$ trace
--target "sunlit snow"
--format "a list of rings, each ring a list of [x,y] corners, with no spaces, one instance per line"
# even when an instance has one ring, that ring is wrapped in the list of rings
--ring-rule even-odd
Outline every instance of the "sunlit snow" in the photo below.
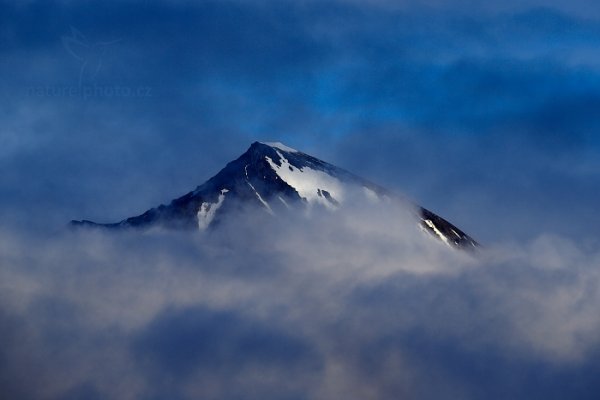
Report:
[[[442,241],[448,245],[450,245],[449,241],[448,240],[444,234],[440,231],[430,219],[425,219],[424,221],[427,226],[431,228],[435,234],[439,236]]]
[[[378,203],[380,200],[380,199],[377,193],[374,191],[366,187],[363,187],[363,191],[366,197],[370,202],[374,203]]]
[[[206,230],[212,221],[214,217],[216,212],[221,206],[225,198],[225,194],[230,190],[226,189],[222,189],[218,197],[217,203],[203,202],[197,214],[198,226],[200,230]]]
[[[324,190],[328,192],[333,199],[339,203],[343,202],[344,196],[344,191],[342,183],[339,180],[324,172],[305,167],[299,169],[289,163],[289,161],[277,150],[280,160],[281,166],[277,165],[269,156],[265,157],[267,161],[280,178],[297,191],[300,196],[307,200],[309,204],[318,203],[330,208],[335,208],[334,204],[324,196],[319,196],[319,190]]]
[[[261,143],[271,147],[276,148],[285,152],[292,153],[296,153],[299,151],[297,150],[287,146],[280,142],[261,142]]]

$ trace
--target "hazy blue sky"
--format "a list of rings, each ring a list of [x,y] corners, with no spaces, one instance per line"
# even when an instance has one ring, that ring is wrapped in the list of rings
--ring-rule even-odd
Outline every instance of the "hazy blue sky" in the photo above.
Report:
[[[600,12],[592,1],[494,2],[283,1],[129,2],[64,2],[4,2],[0,7],[0,83],[2,128],[0,156],[3,219],[21,219],[25,213],[52,226],[74,218],[118,220],[185,193],[218,171],[228,161],[242,153],[253,140],[280,140],[412,197],[486,241],[535,235],[540,230],[573,235],[598,233],[599,172],[600,82]]]
[[[400,393],[413,398],[598,398],[599,307],[600,161],[600,6],[593,0],[513,1],[239,1],[56,1],[0,2],[0,295],[0,340],[8,344],[0,353],[0,385],[16,397],[74,398],[117,397],[171,398],[257,398],[278,392],[277,398],[382,398]],[[78,237],[38,238],[40,232],[59,232],[71,218],[116,222],[188,192],[246,150],[254,140],[281,141],[408,196],[446,218],[498,252],[482,269],[433,250],[423,253],[385,241],[363,243],[360,230],[327,248],[310,231],[286,232],[298,242],[295,250],[281,237],[265,236],[275,244],[244,242],[237,253],[218,241],[195,245],[187,239]],[[403,265],[451,264],[457,274],[394,272],[388,264],[392,255]],[[377,277],[361,275],[365,265],[385,265]]]

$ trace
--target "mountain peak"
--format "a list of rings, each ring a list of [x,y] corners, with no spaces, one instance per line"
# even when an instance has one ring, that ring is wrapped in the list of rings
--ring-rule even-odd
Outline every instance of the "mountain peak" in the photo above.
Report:
[[[265,145],[270,147],[276,149],[289,153],[299,153],[299,151],[284,144],[280,142],[254,142],[253,145],[258,144]]]
[[[246,152],[228,164],[214,176],[194,190],[164,205],[153,208],[138,216],[129,218],[117,223],[98,224],[85,220],[71,222],[76,226],[98,226],[110,228],[147,228],[155,226],[176,229],[192,229],[203,230],[212,229],[235,210],[250,209],[276,216],[292,210],[301,211],[313,207],[322,207],[334,211],[348,203],[370,205],[393,201],[404,201],[400,197],[381,187],[340,168],[278,142],[254,142]],[[452,247],[471,248],[478,246],[475,241],[455,226],[428,210],[414,205],[419,212],[415,217],[421,228]]]

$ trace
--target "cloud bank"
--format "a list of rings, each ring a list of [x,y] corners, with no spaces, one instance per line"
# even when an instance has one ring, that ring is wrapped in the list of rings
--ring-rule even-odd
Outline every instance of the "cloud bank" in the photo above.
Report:
[[[599,391],[597,380],[600,319],[597,314],[600,252],[557,236],[542,236],[527,244],[491,247],[477,257],[454,251],[420,231],[404,211],[383,207],[376,210],[350,209],[337,213],[315,211],[307,218],[238,217],[234,226],[222,226],[214,234],[153,232],[148,233],[80,231],[49,237],[2,231],[0,336],[3,346],[0,355],[1,391],[10,398],[68,399],[73,398],[209,398],[220,399],[247,398],[415,398],[590,398]]]

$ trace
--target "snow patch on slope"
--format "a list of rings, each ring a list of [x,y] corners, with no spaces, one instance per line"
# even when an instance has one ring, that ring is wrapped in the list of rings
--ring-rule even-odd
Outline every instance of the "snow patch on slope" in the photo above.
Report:
[[[335,203],[341,203],[344,198],[344,190],[343,185],[339,180],[324,172],[312,169],[308,167],[298,168],[294,166],[277,150],[281,165],[277,165],[270,157],[266,156],[265,159],[281,179],[297,191],[300,196],[305,199],[311,204],[318,203],[330,208],[336,208]],[[321,195],[322,191],[326,191],[335,202]]]
[[[246,165],[245,168],[246,181],[247,183],[254,192],[256,195],[259,201],[264,205],[266,209],[269,214],[274,215],[274,214],[270,206],[262,197],[251,183],[250,183],[247,170],[248,165]]]
[[[298,150],[292,148],[287,146],[280,142],[259,142],[273,148],[276,148],[285,152],[292,153],[298,153]]]
[[[380,202],[380,200],[379,196],[376,192],[365,186],[363,188],[363,192],[365,196],[371,203],[375,203],[375,204]]]
[[[278,196],[278,198],[284,205],[288,210],[291,209],[291,208],[287,202],[280,196]]]
[[[206,230],[214,218],[216,212],[221,206],[225,198],[225,194],[230,190],[227,189],[222,189],[218,197],[217,203],[203,202],[197,214],[198,226],[201,231]]]
[[[433,221],[429,219],[425,219],[424,222],[445,244],[450,245],[450,244],[447,237],[439,230],[433,222]]]

